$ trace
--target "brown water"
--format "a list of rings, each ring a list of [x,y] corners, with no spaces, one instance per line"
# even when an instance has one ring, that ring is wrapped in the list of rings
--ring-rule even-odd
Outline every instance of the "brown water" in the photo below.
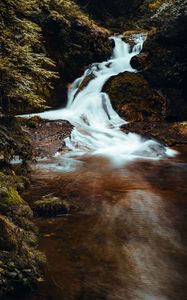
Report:
[[[95,159],[85,161],[76,171],[63,173],[43,170],[36,170],[33,175],[33,182],[27,198],[33,201],[38,199],[43,195],[50,193],[69,200],[73,206],[71,214],[62,218],[46,219],[40,219],[36,220],[41,232],[40,249],[45,252],[48,259],[48,268],[46,272],[46,281],[40,285],[37,292],[26,299],[33,300],[187,300],[187,188],[186,184],[187,174],[187,149],[183,149],[183,154],[173,159],[158,162],[142,161],[131,163],[121,168],[112,168],[106,161]]]

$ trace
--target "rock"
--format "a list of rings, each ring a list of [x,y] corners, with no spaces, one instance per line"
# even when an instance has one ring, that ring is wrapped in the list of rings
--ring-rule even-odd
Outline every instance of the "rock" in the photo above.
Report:
[[[131,122],[127,124],[125,124],[122,128],[122,130],[127,133],[129,132],[133,132],[149,138],[152,138],[160,141],[164,144],[168,146],[171,146],[179,144],[187,144],[187,122]]]
[[[1,215],[0,216],[0,250],[7,251],[15,251],[18,247],[17,241],[17,237],[18,233],[17,232],[18,228],[7,218]]]
[[[147,65],[148,57],[148,53],[142,52],[141,53],[133,57],[132,58],[130,62],[131,65],[134,69],[139,70],[145,69]]]
[[[89,1],[89,2],[85,0],[76,0],[77,3],[82,7],[87,10],[89,14],[91,14],[94,18],[107,27],[111,27],[115,25],[115,27],[119,26],[120,23],[121,18],[127,22],[127,18],[128,20],[130,15],[131,16],[136,13],[139,7],[142,3],[144,1],[140,0],[105,0],[101,1],[99,0]]]
[[[141,74],[137,73],[124,72],[112,78],[106,83],[104,87],[104,91],[108,93],[111,99],[113,107],[115,108],[120,115],[128,121],[159,121],[164,118],[165,106],[165,98],[160,95],[156,90],[151,89],[148,82]]]
[[[13,279],[15,279],[17,277],[17,273],[15,272],[9,272],[8,275],[10,277]]]
[[[186,56],[187,48],[187,37],[186,32],[187,24],[186,1],[179,0],[167,2],[163,0],[158,7],[152,8],[148,7],[152,13],[152,17],[150,19],[150,25],[155,25],[158,29],[147,36],[148,38],[144,45],[142,53],[136,57],[132,58],[131,63],[133,67],[137,68],[148,82],[151,88],[160,90],[166,99],[166,119],[170,121],[179,121],[186,120],[187,116],[187,87],[186,83],[187,73],[187,60]],[[143,23],[147,16],[142,17],[142,23]]]
[[[28,126],[26,122],[23,128],[29,136],[32,142],[33,147],[35,150],[35,155],[38,157],[50,157],[54,156],[57,151],[64,148],[64,146],[63,142],[65,138],[69,136],[72,130],[73,126],[67,121],[53,121],[41,120],[41,122],[36,124],[35,128]]]
[[[45,216],[43,217],[50,216],[58,216],[63,214],[67,214],[70,210],[70,208],[69,204],[65,201],[57,197],[47,197],[37,201],[34,204],[34,212],[39,216]]]
[[[145,34],[146,36],[147,32],[145,29],[141,29],[140,27],[140,29],[125,31],[123,34],[122,39],[131,46],[131,48],[135,45],[134,38],[137,34]]]

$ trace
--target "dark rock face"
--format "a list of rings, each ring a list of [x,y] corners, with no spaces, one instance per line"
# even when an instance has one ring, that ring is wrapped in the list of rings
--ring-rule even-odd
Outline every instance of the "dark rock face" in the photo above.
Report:
[[[168,7],[164,12],[159,14],[153,18],[154,21],[158,27],[157,31],[154,35],[150,35],[144,45],[144,48],[141,54],[133,58],[131,62],[132,66],[138,69],[144,77],[149,83],[152,88],[159,89],[166,98],[167,100],[166,120],[185,120],[187,117],[187,103],[186,99],[187,93],[187,86],[186,82],[187,74],[187,61],[186,57],[187,47],[187,38],[186,34],[187,22],[187,15],[185,9],[185,1],[181,1],[179,0]]]
[[[104,91],[108,93],[112,101],[113,106],[118,112],[122,117],[129,121],[159,121],[164,118],[165,108],[165,98],[160,95],[157,91],[150,88],[149,84],[146,80],[141,74],[137,73],[133,73],[125,72],[114,77],[109,80],[104,87]]]
[[[68,82],[72,81],[77,77],[81,75],[85,67],[94,61],[102,61],[110,56],[111,48],[108,39],[109,33],[104,30],[99,30],[99,27],[91,27],[85,22],[75,19],[70,23],[66,24],[61,20],[55,20],[54,18],[50,17],[46,25],[45,31],[47,42],[47,47],[52,56],[54,57],[57,62],[57,67],[59,71],[62,75],[64,80]]]
[[[96,0],[91,1],[81,0],[76,0],[77,3],[85,9],[91,14],[98,20],[102,22],[106,21],[109,18],[115,17],[113,18],[120,17],[126,15],[128,15],[135,12],[140,5],[145,1],[143,0],[130,0],[132,1],[124,0],[102,0],[104,1]]]
[[[187,74],[187,62],[186,58],[187,46],[187,37],[186,32],[187,24],[186,1],[177,0],[175,1],[154,1],[148,0],[143,2],[136,16],[135,21],[136,25],[142,28],[146,28],[149,33],[142,52],[138,55],[132,58],[131,63],[132,67],[139,70],[139,75],[118,75],[116,79],[112,79],[106,86],[106,90],[111,96],[114,106],[122,116],[126,117],[130,121],[145,120],[149,121],[151,120],[182,121],[187,119],[187,86],[186,82]],[[140,80],[141,75],[142,86],[137,87],[137,82],[134,77]],[[146,94],[145,91],[145,81],[146,83]],[[128,36],[128,32],[123,35]],[[129,83],[131,87],[129,90]]]
[[[47,104],[52,107],[63,106],[66,104],[67,96],[67,86],[78,77],[81,76],[87,66],[95,61],[99,62],[107,59],[111,53],[111,46],[108,39],[110,32],[106,29],[100,26],[81,10],[79,6],[74,3],[74,1],[69,1],[66,6],[65,0],[61,5],[58,1],[51,1],[47,10],[42,13],[44,17],[42,21],[38,20],[37,21],[43,29],[43,34],[45,41],[45,47],[48,54],[55,62],[55,67],[60,79],[54,80],[54,89],[50,99],[47,100]]]

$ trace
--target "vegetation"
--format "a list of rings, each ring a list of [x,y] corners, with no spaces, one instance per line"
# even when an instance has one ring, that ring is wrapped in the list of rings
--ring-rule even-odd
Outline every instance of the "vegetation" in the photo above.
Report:
[[[48,48],[45,39],[45,34],[49,35],[48,28],[50,24],[54,24],[56,28],[52,28],[52,34],[61,35],[61,41],[63,48],[58,55],[63,67],[65,62],[70,54],[72,60],[72,47],[68,43],[68,35],[70,34],[72,23],[77,19],[77,27],[85,26],[97,31],[101,31],[99,27],[86,16],[73,1],[53,0],[44,0],[46,1],[34,0],[25,1],[23,0],[3,0],[0,4],[0,12],[1,16],[0,27],[0,42],[1,46],[0,71],[1,75],[0,82],[1,95],[0,96],[0,105],[5,112],[20,112],[38,110],[46,108],[46,102],[51,96],[51,89],[54,88],[57,78],[59,77],[58,59],[55,53],[48,53]],[[76,49],[82,45],[75,45],[74,54]],[[54,59],[49,58],[50,54]],[[58,52],[58,48],[54,52]],[[58,29],[58,34],[55,30]]]
[[[21,129],[18,123],[14,118],[10,117],[3,117],[1,118],[0,119],[0,166],[2,167],[5,165],[9,164],[11,160],[17,157],[18,158],[25,164],[28,161],[33,159],[33,154],[34,154],[28,137]]]
[[[49,69],[54,67],[54,62],[47,57],[43,44],[42,30],[40,26],[31,20],[33,15],[38,13],[39,7],[37,1],[15,1],[9,0],[7,1],[1,1],[0,6],[1,18],[0,25],[1,37],[0,35],[1,51],[0,65],[1,79],[0,83],[1,91],[1,97],[0,104],[5,112],[10,112],[16,108],[18,112],[23,107],[43,108],[45,104],[45,98],[47,91],[50,87],[51,81],[57,74]]]
[[[32,211],[28,205],[21,197],[18,192],[18,189],[21,183],[24,184],[24,181],[17,177],[14,172],[4,173],[0,172],[0,233],[1,231],[0,240],[0,299],[3,295],[12,293],[19,290],[20,287],[27,289],[33,288],[33,287],[37,282],[42,280],[41,275],[41,267],[45,263],[45,258],[37,249],[37,230],[31,221]]]
[[[162,5],[166,7],[170,5],[174,5],[175,4],[175,0],[166,1],[164,0],[156,0],[148,4],[149,9],[154,10],[155,10],[159,9]]]

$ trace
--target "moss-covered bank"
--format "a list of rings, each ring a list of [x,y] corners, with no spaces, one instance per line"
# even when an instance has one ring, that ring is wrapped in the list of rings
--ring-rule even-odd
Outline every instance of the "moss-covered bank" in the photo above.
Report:
[[[32,221],[32,212],[29,206],[21,197],[19,193],[19,190],[24,188],[27,181],[23,178],[17,177],[13,171],[9,170],[9,172],[0,172],[0,230],[1,234],[0,239],[0,298],[5,299],[7,295],[17,292],[23,292],[24,288],[26,290],[32,289],[38,282],[42,280],[42,266],[44,266],[45,258],[37,249],[37,230]]]

